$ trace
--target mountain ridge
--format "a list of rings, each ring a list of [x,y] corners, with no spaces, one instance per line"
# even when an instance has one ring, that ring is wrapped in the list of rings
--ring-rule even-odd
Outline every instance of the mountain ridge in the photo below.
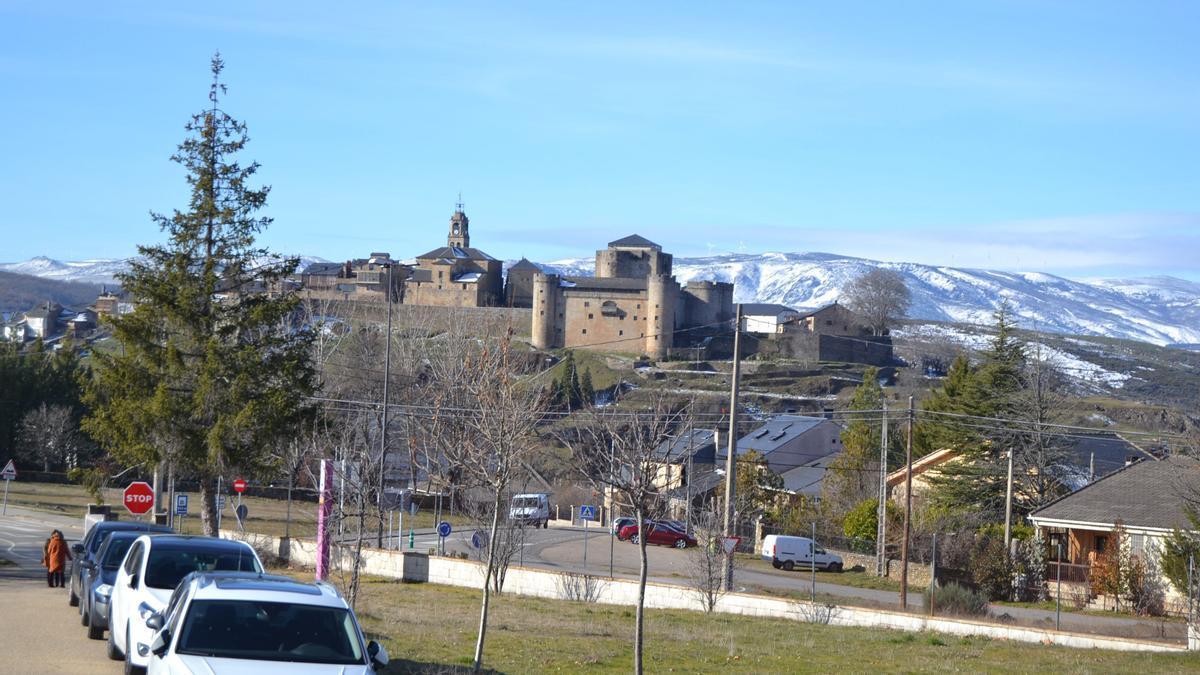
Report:
[[[913,299],[907,318],[988,325],[1001,299],[1010,301],[1020,327],[1059,333],[1103,336],[1137,340],[1159,345],[1191,345],[1200,342],[1200,283],[1163,275],[1137,278],[1073,279],[1040,272],[1017,272],[873,260],[824,252],[735,253],[674,258],[673,270],[680,283],[704,278],[735,283],[735,301],[777,303],[800,308],[814,308],[835,302],[848,282],[873,268],[891,269],[903,276]],[[0,263],[0,270],[61,280],[111,284],[114,275],[126,267],[122,259],[59,261],[41,255],[24,262]],[[589,276],[594,273],[594,258],[566,258],[537,265],[546,270],[566,275]],[[301,256],[301,266],[325,260],[314,256]]]

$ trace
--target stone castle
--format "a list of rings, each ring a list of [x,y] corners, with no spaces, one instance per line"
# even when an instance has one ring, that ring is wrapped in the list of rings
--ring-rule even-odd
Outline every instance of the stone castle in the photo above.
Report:
[[[595,277],[561,276],[527,269],[514,281],[510,271],[510,283],[524,283],[527,276],[532,287],[532,344],[541,349],[569,347],[643,353],[654,358],[665,358],[674,344],[675,331],[710,326],[734,319],[733,283],[694,280],[681,287],[672,274],[672,255],[663,252],[659,245],[635,234],[609,243],[607,248],[596,252]]]
[[[596,252],[595,277],[575,277],[544,273],[540,267],[524,258],[509,268],[506,281],[501,261],[470,245],[470,222],[460,203],[450,218],[446,245],[416,257],[415,264],[392,259],[388,253],[372,253],[370,257],[338,263],[313,263],[301,273],[300,294],[305,297],[355,301],[383,301],[388,297],[401,304],[450,307],[511,307],[532,309],[532,343],[539,348],[585,348],[640,353],[663,359],[674,344],[675,331],[715,325],[733,320],[733,283],[694,280],[681,287],[672,274],[672,256],[644,237],[635,234],[609,243],[607,247]]]

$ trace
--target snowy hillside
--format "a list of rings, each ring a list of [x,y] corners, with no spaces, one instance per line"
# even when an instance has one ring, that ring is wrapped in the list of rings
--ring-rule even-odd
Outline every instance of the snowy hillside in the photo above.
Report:
[[[42,256],[39,256],[23,262],[9,263],[0,263],[0,271],[12,272],[63,281],[75,281],[99,284],[116,284],[115,275],[127,269],[127,259],[98,259],[78,261],[61,261]],[[328,262],[323,258],[311,256],[300,256],[299,270],[314,262]]]
[[[693,258],[675,258],[674,271],[678,280],[711,279],[735,283],[735,301],[780,303],[798,308],[816,308],[837,300],[844,285],[874,267],[894,270],[903,276],[913,296],[909,318],[966,323],[991,323],[993,309],[1006,297],[1018,315],[1021,327],[1053,332],[1134,339],[1160,345],[1200,342],[1200,284],[1168,277],[1110,280],[1073,280],[1037,272],[1007,272],[875,261],[823,253],[767,253],[763,254],[730,254]],[[592,274],[594,262],[590,259],[578,258],[547,263],[544,267],[573,275]]]

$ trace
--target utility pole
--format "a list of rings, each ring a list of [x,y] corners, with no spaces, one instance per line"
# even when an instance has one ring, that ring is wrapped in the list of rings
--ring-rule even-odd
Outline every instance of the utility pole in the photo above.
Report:
[[[1011,531],[1012,509],[1013,487],[1013,470],[1014,452],[1011,446],[1008,453],[1007,466],[1007,477],[1005,511],[1004,540],[1006,552],[1006,557],[1009,556],[1009,550],[1011,547]]]
[[[907,609],[908,568],[911,528],[912,490],[912,454],[914,411],[914,397],[910,395],[908,401],[908,411],[906,457],[906,484],[904,522],[904,530],[901,555],[900,601],[903,609]]]
[[[727,454],[725,484],[725,505],[723,533],[725,537],[734,537],[734,509],[736,460],[735,462],[737,431],[738,396],[740,373],[740,337],[743,314],[742,304],[738,303],[736,312],[731,385],[729,429],[729,437],[727,441]],[[724,556],[723,565],[724,588],[728,592],[734,591],[732,554]]]
[[[386,464],[388,411],[390,399],[389,392],[391,339],[392,331],[392,266],[390,261],[383,261],[378,258],[372,258],[370,262],[379,264],[386,272],[386,285],[385,289],[387,310],[387,328],[385,336],[385,364],[383,386],[383,403],[381,419],[380,450],[380,462],[377,492],[377,506],[379,517],[377,532],[377,546],[383,549],[383,517]],[[413,467],[409,467],[411,475]]]
[[[886,541],[887,469],[888,431],[887,404],[886,397],[882,404],[882,422],[880,460],[880,472],[878,492],[877,531],[877,576],[882,577],[887,575]]]

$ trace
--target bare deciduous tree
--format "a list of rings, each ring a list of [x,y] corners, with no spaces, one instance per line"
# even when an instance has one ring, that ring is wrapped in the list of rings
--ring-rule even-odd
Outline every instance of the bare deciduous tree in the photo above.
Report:
[[[864,319],[875,335],[883,335],[894,321],[903,317],[911,303],[911,296],[902,276],[895,271],[875,268],[850,282],[843,291],[842,300],[845,305]]]
[[[725,573],[724,564],[727,556],[736,567],[737,558],[726,554],[723,545],[722,523],[723,515],[719,509],[718,502],[714,500],[703,509],[693,514],[693,533],[698,545],[689,551],[688,568],[688,584],[706,612],[714,611],[718,602],[725,594]]]
[[[540,446],[537,429],[546,408],[546,392],[525,377],[527,364],[513,349],[511,326],[501,333],[457,330],[453,327],[437,336],[439,342],[427,351],[429,402],[429,413],[424,415],[425,449],[433,449],[435,454],[424,459],[440,475],[452,475],[461,487],[477,489],[487,495],[490,504],[482,508],[490,517],[487,539],[490,545],[482,554],[485,570],[474,669],[481,670],[492,591],[500,585],[502,568],[506,569],[504,554],[513,551],[502,532],[504,509],[511,487],[528,474],[524,466]],[[474,335],[500,335],[492,338],[478,338]]]
[[[49,472],[53,466],[64,466],[68,471],[76,466],[81,441],[78,422],[69,406],[43,403],[26,413],[22,420],[18,437],[19,447],[23,456],[42,465],[44,471]]]
[[[640,674],[643,669],[644,602],[648,568],[644,527],[648,519],[660,517],[665,509],[664,488],[660,481],[660,466],[655,460],[655,450],[681,429],[690,428],[690,409],[685,405],[676,405],[666,392],[655,392],[646,408],[614,405],[580,412],[577,425],[559,431],[559,437],[571,450],[576,471],[598,491],[610,495],[613,506],[632,512],[639,526],[639,584],[634,636],[634,672]]]

